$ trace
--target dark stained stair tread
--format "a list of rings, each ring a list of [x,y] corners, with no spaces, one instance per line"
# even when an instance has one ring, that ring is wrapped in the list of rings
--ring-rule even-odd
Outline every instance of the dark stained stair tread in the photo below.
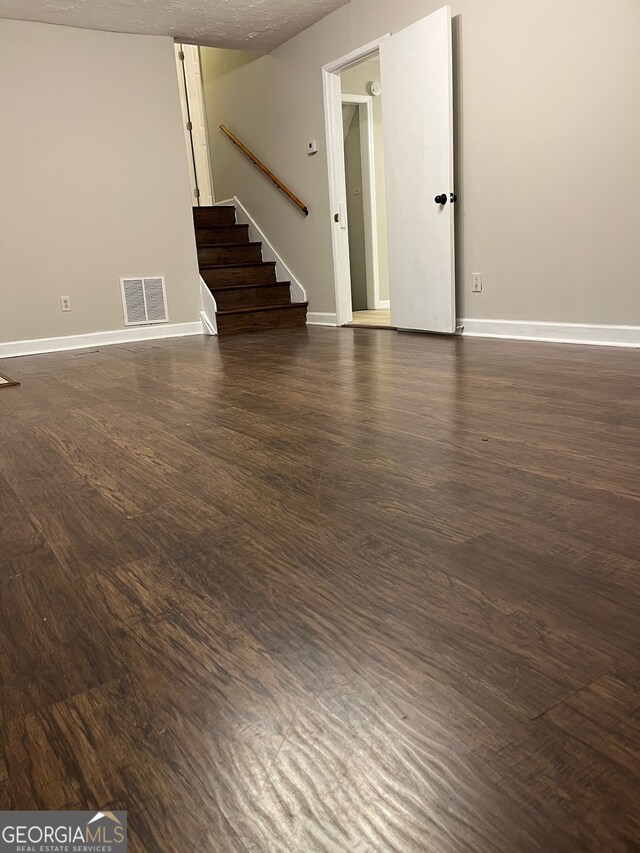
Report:
[[[298,328],[306,326],[307,303],[291,303],[291,281],[278,281],[276,275],[276,262],[262,260],[262,242],[249,240],[248,226],[235,223],[235,207],[217,207],[195,208],[193,212],[198,259],[201,277],[216,298],[218,329],[220,335],[254,332],[276,328]]]
[[[262,263],[262,247],[260,243],[249,243],[247,244],[229,244],[217,246],[206,246],[198,248],[198,254],[199,262],[205,266],[221,264],[229,264],[238,262],[243,263],[251,262],[258,263]]]
[[[225,225],[231,225],[235,224],[235,208],[228,206],[220,206],[216,207],[205,207],[193,208],[193,216],[195,227]]]
[[[282,305],[291,303],[290,282],[267,282],[262,284],[244,283],[237,286],[217,288],[209,288],[215,297],[218,312],[228,310],[243,308],[259,308],[266,305]]]
[[[206,206],[202,206],[196,206],[191,209],[193,209],[194,219],[202,218],[204,216],[210,213],[233,213],[235,219],[235,205],[218,205]]]
[[[249,243],[248,225],[243,225],[234,224],[230,225],[210,226],[196,226],[196,242],[198,247],[206,245],[224,243],[228,244],[245,245]]]
[[[218,311],[216,314],[225,316],[239,314],[246,314],[267,311],[306,309],[308,305],[307,301],[299,303],[291,303],[250,307],[243,307]]]
[[[209,287],[221,288],[241,283],[263,283],[276,282],[276,264],[274,263],[238,264],[206,267],[200,264],[200,274]]]
[[[239,261],[227,263],[217,264],[207,268],[223,269],[228,268],[258,267],[269,266],[275,267],[277,261],[266,261]]]
[[[196,217],[204,212],[215,211],[233,211],[235,216],[235,205],[226,205],[218,204],[220,205],[204,206],[205,205],[193,207],[194,217]]]
[[[198,248],[216,248],[220,247],[225,248],[230,247],[237,249],[251,247],[261,247],[263,243],[256,241],[249,241],[245,243],[237,243],[226,241],[211,241],[198,246]]]
[[[306,303],[291,303],[282,305],[271,305],[222,311],[217,313],[218,331],[220,336],[280,329],[305,328],[307,307]]]
[[[276,263],[275,261],[234,261],[236,262],[231,262],[215,264],[204,264],[200,263],[200,269],[218,269],[222,270],[227,269],[233,269],[247,267],[262,267],[271,266],[275,267]]]
[[[291,283],[290,281],[270,281],[258,283],[247,282],[227,284],[223,286],[213,285],[209,286],[209,289],[215,292],[217,290],[230,291],[243,289],[266,288],[271,288],[285,286],[290,287]]]

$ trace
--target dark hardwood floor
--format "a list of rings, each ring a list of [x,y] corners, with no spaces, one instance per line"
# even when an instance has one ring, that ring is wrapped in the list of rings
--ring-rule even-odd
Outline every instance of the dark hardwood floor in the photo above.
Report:
[[[192,338],[7,360],[0,367],[23,384],[0,392],[0,807],[17,809],[120,808],[129,810],[130,848],[135,853],[205,851],[504,853],[608,853],[640,850],[640,384],[638,351],[430,337],[371,330],[311,328],[224,339]]]

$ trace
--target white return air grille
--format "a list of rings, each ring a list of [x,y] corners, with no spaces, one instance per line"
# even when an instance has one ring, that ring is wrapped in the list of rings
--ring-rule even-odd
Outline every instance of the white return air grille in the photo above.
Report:
[[[121,278],[121,287],[125,325],[138,325],[168,322],[165,280],[164,276],[153,278]]]

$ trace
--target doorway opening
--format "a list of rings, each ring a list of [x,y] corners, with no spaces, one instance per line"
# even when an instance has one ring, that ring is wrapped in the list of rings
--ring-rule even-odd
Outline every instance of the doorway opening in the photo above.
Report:
[[[385,310],[379,303],[389,302],[391,327],[401,330],[456,334],[454,209],[453,112],[452,10],[446,6],[408,26],[323,66],[333,257],[337,326],[350,325],[367,295],[367,312]],[[359,213],[364,224],[359,236],[365,246],[364,265],[373,268],[365,240],[373,232],[363,199],[368,185],[366,173],[361,111],[366,104],[357,103],[360,146],[344,134],[345,123],[354,128],[355,114],[343,109],[355,103],[342,104],[344,95],[358,95],[379,102],[383,116],[384,178],[382,184],[386,214],[377,209],[378,224],[375,243],[378,250],[378,300],[375,296],[375,277],[352,274],[351,265],[358,265],[356,225]],[[353,92],[350,77],[379,57],[380,70],[362,74],[368,89]],[[346,162],[348,152],[359,149],[361,160],[349,171]],[[381,288],[385,266],[388,271],[388,297]],[[357,186],[358,167],[364,175],[361,188]],[[381,239],[380,221],[386,224],[386,239]],[[379,262],[387,249],[388,263]],[[369,195],[377,201],[376,188]]]
[[[214,196],[209,147],[208,132],[199,47],[192,45],[175,43],[176,65],[181,106],[186,153],[189,170],[190,186],[193,206],[210,206],[214,204]]]
[[[391,328],[390,313],[383,133],[382,128],[382,93],[379,54],[375,54],[347,68],[340,73],[344,149],[346,217],[349,251],[349,263],[352,316],[351,324]]]
[[[354,299],[352,293],[351,250],[355,241],[349,237],[348,201],[351,202],[352,218],[358,214],[353,212],[362,197],[352,194],[357,188],[358,165],[351,173],[352,193],[347,192],[346,148],[348,143],[360,154],[361,172],[365,176],[359,180],[361,193],[366,190],[370,202],[369,209],[378,220],[386,218],[377,208],[375,192],[372,188],[372,173],[375,169],[375,145],[371,141],[371,130],[374,96],[368,88],[349,93],[348,88],[356,88],[361,79],[370,76],[362,68],[367,61],[379,62],[379,46],[390,36],[385,36],[323,67],[323,74],[330,198],[334,221],[332,233],[334,275],[336,298],[336,323],[339,327],[353,323]],[[375,306],[376,292],[380,301],[380,252],[370,214],[365,222],[364,204],[362,204],[362,228],[360,239],[365,254],[364,267],[367,272],[367,257],[369,262],[365,288],[359,284],[359,293],[366,291],[366,310],[383,310],[383,306]],[[346,139],[355,122],[358,131],[352,140]],[[372,81],[381,85],[379,75],[373,74],[375,80],[364,80],[365,86]],[[356,294],[356,308],[363,304]],[[353,79],[349,73],[353,69]],[[352,112],[348,107],[356,107]],[[371,244],[367,255],[367,245]],[[377,249],[377,268],[375,259]]]

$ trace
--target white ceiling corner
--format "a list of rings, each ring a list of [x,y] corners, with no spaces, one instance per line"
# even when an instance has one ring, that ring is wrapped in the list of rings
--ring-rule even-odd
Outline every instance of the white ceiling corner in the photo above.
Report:
[[[128,33],[168,36],[198,45],[268,52],[346,3],[350,0],[0,0],[0,18],[34,21],[92,29]]]

